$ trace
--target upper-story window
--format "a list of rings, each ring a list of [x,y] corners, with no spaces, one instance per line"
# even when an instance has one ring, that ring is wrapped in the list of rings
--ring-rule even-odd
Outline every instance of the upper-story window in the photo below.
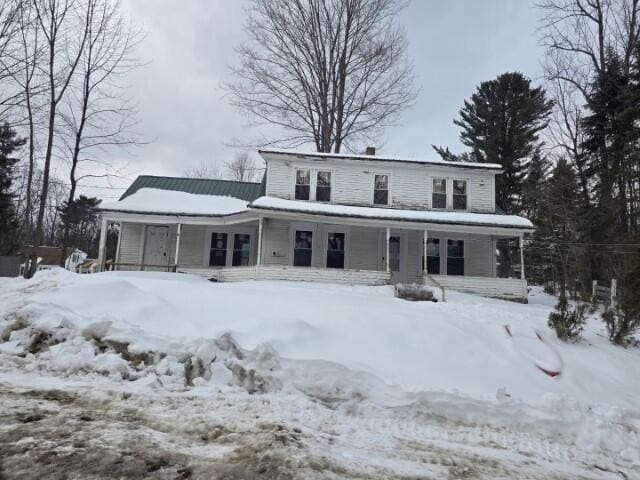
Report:
[[[373,205],[389,205],[389,176],[386,174],[374,174],[374,184]]]
[[[331,172],[327,171],[318,171],[316,178],[316,195],[315,200],[319,202],[331,202]]]
[[[295,200],[310,200],[310,189],[311,173],[309,169],[300,169],[296,171],[295,196]]]
[[[432,208],[437,209],[447,209],[447,180],[444,178],[433,178],[432,204]]]
[[[453,180],[453,210],[467,210],[467,180]]]

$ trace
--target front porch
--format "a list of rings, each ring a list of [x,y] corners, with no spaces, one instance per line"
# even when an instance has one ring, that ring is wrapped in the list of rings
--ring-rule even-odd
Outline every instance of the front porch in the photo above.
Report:
[[[313,218],[274,212],[267,214],[221,219],[204,219],[125,214],[105,216],[102,222],[119,221],[121,228],[113,269],[167,271],[196,274],[221,282],[264,280],[308,281],[354,285],[379,285],[399,283],[424,283],[447,290],[457,290],[486,296],[526,301],[527,287],[522,256],[517,277],[497,278],[496,244],[499,239],[514,237],[514,231],[501,228],[381,221],[346,218]],[[522,242],[522,232],[516,232],[518,237]]]

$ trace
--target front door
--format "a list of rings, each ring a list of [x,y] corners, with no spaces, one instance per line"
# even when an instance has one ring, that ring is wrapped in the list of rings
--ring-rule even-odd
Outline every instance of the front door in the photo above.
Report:
[[[168,255],[168,226],[147,226],[146,231],[143,264],[151,267],[145,267],[144,270],[166,270],[166,268],[157,268],[168,264],[169,260]]]
[[[389,239],[389,266],[391,274],[391,282],[395,284],[406,282],[406,246],[405,237],[402,235],[392,233]],[[386,255],[386,235],[384,233],[381,235],[380,248],[383,253],[381,257],[383,261],[381,267],[384,271],[386,264],[383,257]]]

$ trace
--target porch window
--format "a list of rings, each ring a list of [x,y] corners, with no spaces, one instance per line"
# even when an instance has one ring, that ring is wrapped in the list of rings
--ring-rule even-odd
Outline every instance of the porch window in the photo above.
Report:
[[[374,192],[373,205],[388,205],[389,193],[389,176],[385,174],[376,174],[374,177]]]
[[[447,275],[456,275],[460,276],[464,275],[464,240],[448,240],[447,245]]]
[[[315,200],[319,202],[331,202],[331,172],[327,171],[318,171],[316,180],[316,196]]]
[[[234,246],[232,262],[232,266],[248,266],[250,259],[250,234],[235,234],[234,239]]]
[[[296,170],[295,197],[296,200],[310,200],[310,183],[311,177],[310,170],[306,169],[307,170]]]
[[[327,268],[333,268],[344,269],[345,257],[345,233],[339,232],[333,232],[328,234],[327,249]]]
[[[227,247],[227,234],[223,233],[213,232],[211,235],[211,246],[210,251],[209,266],[222,267],[226,267]]]
[[[447,209],[447,180],[440,178],[434,178],[433,181],[432,204],[432,208],[437,209]]]
[[[293,266],[310,267],[312,262],[312,245],[313,231],[304,231],[296,230],[295,234]]]
[[[467,210],[467,180],[453,180],[453,210]]]
[[[440,275],[440,239],[436,238],[429,238],[427,241],[427,273],[436,275]],[[424,257],[423,255],[422,263],[424,271]]]

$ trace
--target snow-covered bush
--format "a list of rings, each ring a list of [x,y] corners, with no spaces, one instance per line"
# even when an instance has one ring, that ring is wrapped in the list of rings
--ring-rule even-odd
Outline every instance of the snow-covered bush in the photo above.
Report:
[[[633,335],[640,330],[640,260],[636,260],[633,266],[629,268],[621,280],[620,287],[618,294],[618,300],[614,307],[605,311],[602,316],[606,326],[610,339],[614,344],[626,346],[633,341]]]
[[[575,341],[579,339],[582,331],[586,322],[585,316],[586,304],[578,304],[574,306],[570,305],[565,295],[561,295],[555,309],[549,316],[548,324],[556,333],[559,339],[566,341]]]

